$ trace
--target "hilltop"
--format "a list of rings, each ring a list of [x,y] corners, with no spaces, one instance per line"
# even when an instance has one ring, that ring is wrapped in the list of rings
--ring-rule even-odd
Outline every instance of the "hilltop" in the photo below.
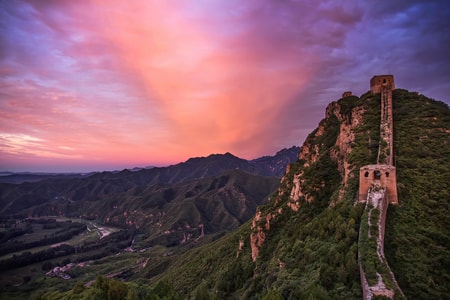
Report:
[[[301,148],[299,159],[289,167],[268,204],[259,207],[253,219],[233,233],[211,244],[184,254],[163,274],[163,278],[182,294],[190,293],[199,286],[220,298],[237,297],[250,298],[277,295],[285,299],[300,299],[306,297],[322,299],[362,299],[357,256],[359,227],[364,206],[358,203],[358,175],[360,167],[376,162],[380,135],[380,94],[367,93],[360,97],[351,96],[332,103],[327,107],[325,117],[308,137]],[[450,110],[446,104],[406,90],[398,89],[393,91],[394,119],[394,143],[399,206],[388,206],[385,247],[386,257],[406,297],[414,299],[444,299],[450,294],[447,283],[449,279],[449,240],[450,224],[448,220],[449,205],[450,147]]]
[[[174,248],[169,245],[155,247],[142,253],[126,253],[97,260],[95,265],[74,268],[67,273],[74,277],[64,285],[60,279],[32,280],[27,287],[41,286],[40,295],[42,299],[63,298],[89,299],[97,296],[102,299],[115,295],[127,296],[131,299],[154,299],[166,297],[174,299],[228,299],[232,298],[249,299],[362,299],[362,293],[358,264],[358,238],[365,205],[358,204],[359,171],[362,166],[376,164],[380,140],[380,95],[367,92],[360,97],[348,96],[328,104],[324,117],[303,143],[296,161],[289,165],[267,202],[257,207],[250,220],[230,232],[213,234],[197,243]],[[403,89],[395,89],[392,94],[394,115],[394,158],[397,178],[398,206],[388,206],[384,247],[386,258],[405,296],[412,299],[445,299],[449,296],[450,264],[449,180],[450,176],[450,109],[446,104]],[[219,188],[228,186],[229,180],[211,178],[208,184]],[[114,275],[116,279],[99,277],[95,274]],[[92,287],[84,287],[82,283],[95,281]],[[255,182],[255,191],[261,191]],[[228,201],[237,201],[233,195]]]

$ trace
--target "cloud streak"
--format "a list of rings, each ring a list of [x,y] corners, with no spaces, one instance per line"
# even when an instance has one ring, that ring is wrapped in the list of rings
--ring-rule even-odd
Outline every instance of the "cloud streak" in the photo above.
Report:
[[[72,169],[75,165],[82,169],[113,168],[174,163],[189,157],[229,151],[237,155],[248,158],[271,154],[283,147],[300,144],[321,118],[328,103],[339,98],[341,91],[351,89],[358,95],[368,90],[368,81],[373,74],[394,73],[398,87],[416,90],[432,97],[448,102],[450,72],[447,67],[450,38],[449,29],[450,9],[446,1],[393,1],[384,4],[359,1],[208,1],[131,1],[30,1],[3,2],[0,8],[0,130],[1,138],[0,163],[2,168],[35,170]],[[32,138],[19,147],[12,137]]]

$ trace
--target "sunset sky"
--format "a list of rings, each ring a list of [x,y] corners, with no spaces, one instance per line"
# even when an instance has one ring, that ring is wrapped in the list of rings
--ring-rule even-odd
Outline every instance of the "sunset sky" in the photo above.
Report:
[[[419,92],[450,104],[450,1],[335,1],[235,0],[158,0],[126,1],[94,0],[14,1],[0,0],[0,171],[91,171],[174,164],[192,157],[229,152],[246,159],[273,154],[282,148],[300,145],[323,117],[327,104],[340,98],[343,91],[350,90],[358,96],[368,91],[370,78],[377,74],[394,74],[397,87]]]

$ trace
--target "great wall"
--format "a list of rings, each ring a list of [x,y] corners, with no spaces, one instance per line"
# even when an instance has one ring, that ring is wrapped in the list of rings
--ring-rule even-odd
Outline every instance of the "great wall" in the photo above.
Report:
[[[388,204],[398,204],[396,176],[396,169],[394,165],[393,132],[394,125],[393,120],[393,109],[392,92],[395,88],[393,75],[382,75],[371,78],[370,87],[373,94],[381,93],[380,139],[377,160],[377,164],[367,165],[360,168],[359,177],[359,192],[358,203],[365,203],[365,209],[361,221],[358,248],[358,259],[363,295],[363,299],[385,298],[392,299],[404,299],[405,297],[398,284],[393,273],[390,268],[384,255],[384,246],[385,224]]]
[[[370,90],[373,95],[380,94],[381,102],[380,137],[376,164],[362,166],[359,171],[359,192],[357,198],[357,203],[366,204],[361,220],[358,242],[358,261],[360,277],[364,300],[387,299],[406,299],[398,284],[394,275],[389,266],[384,254],[384,242],[386,217],[389,204],[398,205],[396,174],[396,168],[394,162],[394,132],[393,109],[393,97],[392,93],[395,88],[393,75],[380,75],[373,77],[370,81]],[[252,254],[252,259],[255,263],[259,253],[259,250],[265,241],[266,235],[270,228],[272,220],[283,213],[280,207],[277,212],[264,214],[259,209],[252,220],[250,239],[250,243]],[[294,212],[300,208],[300,199],[304,198],[306,202],[311,202],[312,198],[301,190],[303,171],[293,176],[293,183],[289,198],[288,205]],[[345,145],[354,138],[351,132],[353,127],[359,123],[358,119],[363,112],[355,112],[354,123],[341,126],[340,131],[344,137],[336,142],[344,157],[350,150]],[[319,147],[305,142],[300,151],[299,159],[305,161],[304,167],[309,166],[309,162],[314,163],[320,155]],[[326,116],[334,115],[338,118],[342,117],[339,106],[336,102],[330,104],[327,108]],[[344,171],[350,169],[344,163],[342,167],[344,174],[343,184],[345,185],[349,175]],[[325,129],[320,125],[314,135],[315,138],[323,135]],[[351,90],[343,93],[342,98],[352,96]],[[283,190],[278,189],[278,196],[283,195]],[[240,240],[237,257],[242,248]],[[289,173],[290,167],[289,165],[285,174]],[[287,179],[286,174],[281,181],[282,182]]]

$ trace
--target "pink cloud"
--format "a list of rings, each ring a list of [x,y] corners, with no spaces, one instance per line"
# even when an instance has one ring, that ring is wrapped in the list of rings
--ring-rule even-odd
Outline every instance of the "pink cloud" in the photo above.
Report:
[[[265,125],[275,121],[280,110],[300,88],[311,70],[307,70],[286,66],[291,57],[282,55],[290,45],[267,45],[256,38],[255,42],[260,44],[261,48],[254,50],[251,33],[254,29],[243,16],[235,19],[230,16],[220,21],[207,17],[206,13],[199,19],[193,19],[183,7],[172,6],[164,2],[157,5],[150,4],[132,8],[138,13],[124,14],[121,7],[107,10],[105,20],[112,20],[102,28],[107,36],[121,53],[120,58],[134,74],[138,74],[148,92],[148,97],[156,99],[159,106],[166,114],[172,125],[171,137],[179,143],[179,147],[174,149],[177,153],[188,145],[190,154],[230,150],[249,156],[260,154],[266,140],[256,140],[244,150],[239,147],[241,141],[249,139],[265,129]],[[216,30],[232,21],[241,22],[233,27],[240,27],[237,33],[217,34]],[[314,59],[314,55],[305,52],[303,58]],[[273,104],[276,98],[278,108]]]
[[[329,102],[338,99],[343,90],[352,89],[357,94],[367,91],[366,80],[377,70],[391,68],[400,82],[405,78],[438,94],[447,95],[449,72],[446,68],[448,37],[437,28],[447,28],[449,12],[445,7],[437,11],[436,5],[417,2],[376,5],[347,1],[281,1],[275,0],[253,1],[177,1],[26,1],[6,2],[0,9],[0,134],[11,136],[26,136],[39,140],[21,146],[20,151],[4,139],[4,147],[0,152],[0,163],[6,160],[32,164],[34,158],[42,158],[39,163],[76,164],[104,166],[109,163],[143,165],[158,163],[174,163],[189,157],[229,151],[246,159],[273,153],[283,147],[299,144],[323,116],[324,109]],[[414,73],[418,70],[430,70],[427,76]],[[420,16],[422,23],[414,22]]]

